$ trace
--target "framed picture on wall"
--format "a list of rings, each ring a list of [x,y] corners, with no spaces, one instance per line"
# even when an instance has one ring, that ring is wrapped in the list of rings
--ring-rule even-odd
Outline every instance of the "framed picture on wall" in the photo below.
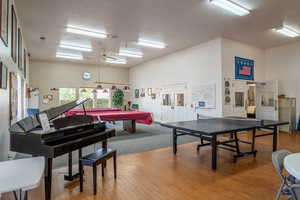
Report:
[[[0,89],[7,89],[7,84],[8,70],[6,66],[1,62],[0,63]]]
[[[236,79],[249,80],[254,80],[254,61],[249,59],[239,57],[235,57],[235,77]]]
[[[139,98],[139,89],[135,89],[135,98]]]
[[[22,34],[20,28],[18,30],[18,67],[22,72],[23,70],[23,53]]]
[[[151,97],[152,92],[152,88],[148,88],[147,92],[149,97],[150,95]]]
[[[165,106],[171,106],[172,104],[171,99],[171,95],[169,94],[163,94],[162,97],[162,105]]]
[[[18,83],[16,74],[12,72],[10,72],[9,75],[9,87],[10,101],[9,99],[10,105],[10,120],[11,124],[15,123],[17,121],[18,109]]]
[[[145,97],[145,89],[143,87],[141,90],[140,97]]]
[[[24,56],[23,61],[24,61],[23,68],[24,77],[26,80],[27,66],[27,55],[28,57],[26,50],[27,49],[24,49],[23,58]]]
[[[17,61],[17,21],[16,14],[14,8],[14,6],[12,6],[11,9],[12,12],[11,17],[12,17],[11,22],[11,56],[14,63],[18,62]]]
[[[180,93],[176,94],[176,106],[184,106],[184,94],[183,93]]]
[[[5,46],[8,46],[8,27],[9,9],[9,0],[0,0],[0,37],[3,42]]]

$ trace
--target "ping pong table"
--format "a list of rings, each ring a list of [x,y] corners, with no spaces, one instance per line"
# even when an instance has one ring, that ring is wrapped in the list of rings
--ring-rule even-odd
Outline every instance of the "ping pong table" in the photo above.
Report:
[[[233,158],[234,162],[238,158],[247,155],[251,155],[256,156],[257,151],[255,148],[255,142],[256,138],[266,136],[273,136],[273,151],[277,151],[277,140],[278,126],[288,124],[288,122],[279,121],[263,120],[250,119],[237,117],[226,117],[222,118],[217,118],[199,119],[191,121],[178,122],[170,123],[161,123],[161,126],[173,129],[173,152],[176,156],[177,150],[177,137],[187,135],[198,137],[201,139],[201,143],[197,146],[197,150],[204,146],[211,146],[211,166],[212,170],[217,170],[217,149],[219,148],[231,151],[236,153]],[[251,141],[245,141],[238,138],[238,134],[244,131],[251,131],[252,133]],[[239,143],[245,143],[251,145],[251,150],[247,152],[241,152],[239,147]],[[256,133],[256,129],[263,129],[262,133]],[[227,136],[225,141],[223,137],[221,141],[220,136]]]

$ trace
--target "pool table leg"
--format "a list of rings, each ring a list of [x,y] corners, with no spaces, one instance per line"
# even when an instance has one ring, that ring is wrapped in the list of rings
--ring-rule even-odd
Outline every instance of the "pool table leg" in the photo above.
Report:
[[[131,133],[135,133],[136,131],[136,121],[134,120],[124,120],[123,125],[123,129],[126,131]]]

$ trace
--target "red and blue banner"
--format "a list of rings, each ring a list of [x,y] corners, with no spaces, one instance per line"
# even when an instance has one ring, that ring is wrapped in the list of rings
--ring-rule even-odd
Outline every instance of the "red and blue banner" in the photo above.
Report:
[[[249,80],[254,80],[254,61],[249,59],[239,57],[235,57],[235,77],[236,79]]]

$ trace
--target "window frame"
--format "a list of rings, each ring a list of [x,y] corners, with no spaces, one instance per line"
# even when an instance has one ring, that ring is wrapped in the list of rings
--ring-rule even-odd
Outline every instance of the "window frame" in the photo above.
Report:
[[[75,89],[75,99],[73,100],[79,99],[81,95],[79,94],[81,94],[81,90],[84,89],[90,90],[95,88],[87,87],[72,88],[62,87],[64,88],[71,89]],[[108,90],[109,95],[110,96],[106,99],[108,99],[108,103],[107,107],[110,108],[112,104],[111,99],[112,95],[112,91],[108,88],[104,88],[103,91],[104,89]],[[97,105],[96,101],[98,98],[97,98],[97,94],[93,94],[91,100],[92,98],[93,103],[92,104],[92,108],[100,108],[95,106]],[[58,95],[58,99],[59,105],[62,105],[63,104],[60,98],[60,89],[63,89],[61,88],[58,89],[59,94]],[[105,99],[107,98],[99,98],[100,99]]]

